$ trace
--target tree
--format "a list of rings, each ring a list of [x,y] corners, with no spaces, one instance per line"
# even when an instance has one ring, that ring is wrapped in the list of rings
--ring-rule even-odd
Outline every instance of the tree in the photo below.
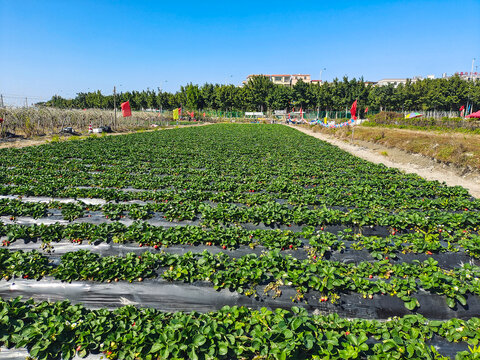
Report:
[[[268,94],[274,89],[274,85],[269,78],[263,75],[260,75],[251,77],[245,86],[247,104],[248,110],[258,110],[263,111],[267,109],[267,101],[266,101]]]
[[[293,92],[291,88],[281,85],[274,85],[274,87],[267,97],[268,108],[275,110],[275,109],[279,110],[288,108],[291,101]]]

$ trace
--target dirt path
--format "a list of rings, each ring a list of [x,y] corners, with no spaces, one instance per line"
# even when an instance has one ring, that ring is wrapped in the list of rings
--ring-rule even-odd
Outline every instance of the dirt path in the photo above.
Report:
[[[293,128],[306,134],[330,143],[348,152],[365,160],[375,163],[382,163],[386,166],[396,168],[407,173],[414,173],[428,180],[437,180],[445,183],[450,186],[461,186],[469,190],[470,194],[476,198],[480,198],[480,174],[476,173],[470,173],[466,174],[464,170],[440,163],[424,156],[417,154],[410,154],[402,150],[389,148],[377,144],[355,140],[353,144],[321,133],[317,133],[305,128],[289,125]]]

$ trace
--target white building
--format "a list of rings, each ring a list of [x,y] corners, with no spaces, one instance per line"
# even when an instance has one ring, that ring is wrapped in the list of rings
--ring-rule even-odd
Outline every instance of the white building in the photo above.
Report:
[[[304,82],[309,83],[311,82],[311,74],[271,74],[273,75],[265,74],[253,74],[247,76],[247,80],[242,83],[246,84],[253,76],[264,76],[268,78],[275,84],[291,86],[295,85],[300,79]]]
[[[410,79],[406,78],[388,78],[379,80],[376,84],[376,86],[383,86],[393,84],[395,88],[396,87],[400,84],[406,84],[409,79],[412,83],[422,80],[427,79],[435,79],[435,75],[427,75],[425,78],[421,76],[414,76],[414,77]]]
[[[392,84],[396,87],[400,84],[405,84],[407,83],[407,79],[405,78],[385,78],[387,79],[382,79],[377,82],[376,85],[379,86],[384,86]]]

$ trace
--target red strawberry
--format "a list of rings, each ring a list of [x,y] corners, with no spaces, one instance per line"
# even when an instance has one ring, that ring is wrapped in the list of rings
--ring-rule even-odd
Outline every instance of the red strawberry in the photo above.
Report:
[[[292,243],[291,245],[290,243],[289,248],[292,249],[293,247]]]
[[[227,247],[224,245],[221,247],[225,250]]]

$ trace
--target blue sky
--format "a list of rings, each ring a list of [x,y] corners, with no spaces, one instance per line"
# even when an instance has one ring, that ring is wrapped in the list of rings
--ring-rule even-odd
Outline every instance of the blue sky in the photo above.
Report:
[[[115,84],[120,91],[162,88],[169,91],[177,91],[181,85],[189,83],[240,83],[249,73],[307,73],[317,80],[321,68],[326,68],[322,75],[323,80],[331,80],[336,77],[364,77],[366,81],[390,77],[402,77],[470,71],[473,57],[480,66],[480,0],[456,1],[252,1],[177,1],[37,0],[0,0],[0,91],[11,104],[28,95],[33,103],[56,94],[73,98],[77,92],[99,89],[110,94]]]

